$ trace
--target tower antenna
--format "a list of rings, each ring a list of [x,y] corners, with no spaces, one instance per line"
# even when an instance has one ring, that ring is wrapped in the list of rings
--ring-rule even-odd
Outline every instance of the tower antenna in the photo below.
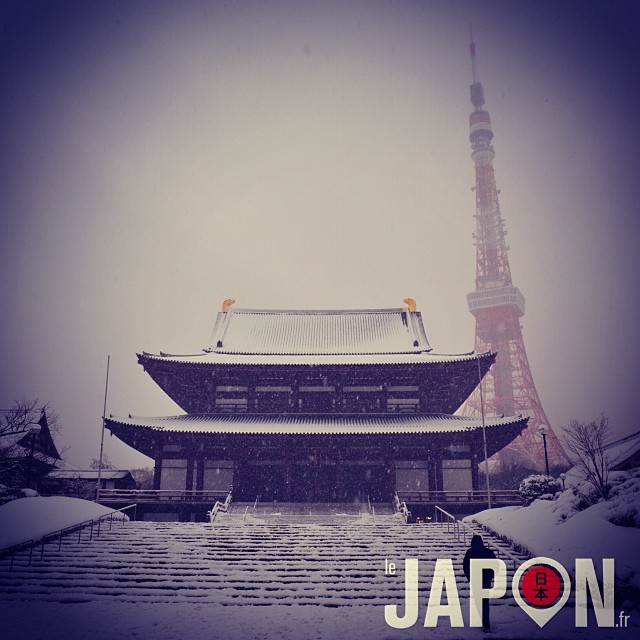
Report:
[[[482,85],[479,80],[477,65],[476,46],[473,37],[472,27],[470,23],[470,52],[472,72],[472,83],[470,86],[470,91],[471,101],[476,110],[480,110],[484,104],[484,94]]]
[[[476,53],[476,46],[473,37],[472,25],[473,24],[469,23],[470,37],[470,47],[469,45],[471,59],[472,69],[472,76],[473,84],[479,83],[478,76],[477,64]]]

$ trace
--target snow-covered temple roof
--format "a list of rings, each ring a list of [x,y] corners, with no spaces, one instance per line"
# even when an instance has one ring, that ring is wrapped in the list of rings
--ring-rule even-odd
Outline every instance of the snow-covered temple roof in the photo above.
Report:
[[[122,479],[130,475],[130,471],[126,470],[102,469],[100,472],[96,469],[81,470],[71,469],[54,469],[48,473],[48,478],[63,479],[71,479],[96,480],[100,477],[101,480],[107,480]]]
[[[640,457],[640,430],[634,433],[617,440],[610,442],[605,445],[605,452],[612,469],[616,470],[629,469],[638,466]]]
[[[120,425],[143,428],[152,431],[201,434],[207,433],[216,434],[308,434],[313,435],[453,433],[471,431],[482,427],[479,418],[447,415],[401,414],[267,414],[229,413],[225,414],[194,414],[159,417],[146,417],[136,416],[122,417],[110,416],[107,420],[107,427],[112,430]],[[485,422],[488,429],[510,425],[519,425],[524,428],[527,419],[520,417],[486,417]]]
[[[211,365],[364,365],[425,364],[438,364],[471,361],[479,359],[483,361],[495,357],[494,351],[478,354],[473,352],[461,354],[439,354],[423,352],[407,353],[319,354],[269,354],[265,355],[257,354],[244,354],[222,353],[215,351],[206,351],[198,354],[179,355],[162,352],[155,354],[144,352],[138,355],[141,364],[146,365],[151,361]]]
[[[144,351],[138,354],[139,362],[145,367],[162,362],[190,365],[357,365],[436,364],[465,362],[479,359],[484,361],[495,358],[494,352],[479,354],[474,352],[453,354],[433,354],[425,332],[421,313],[404,308],[361,310],[266,310],[230,309],[218,313],[209,346],[198,353],[152,353]]]
[[[216,443],[222,446],[268,446],[268,443],[283,445],[282,438],[288,439],[290,446],[295,446],[299,439],[318,438],[336,440],[355,438],[370,445],[386,447],[398,445],[415,446],[439,437],[443,442],[479,440],[482,426],[479,418],[434,414],[270,414],[230,413],[226,414],[195,414],[161,417],[109,417],[106,421],[107,428],[120,439],[147,455],[154,456],[160,443],[181,441],[184,436],[204,442]],[[488,454],[492,455],[521,433],[529,419],[525,417],[486,417],[486,427]]]
[[[361,310],[320,311],[232,309],[228,306],[218,314],[210,346],[199,353],[181,354],[143,352],[138,354],[138,361],[157,384],[186,412],[196,414],[213,411],[225,386],[248,386],[256,389],[260,386],[286,385],[293,394],[306,385],[326,387],[335,391],[355,380],[356,385],[391,386],[418,385],[431,414],[454,413],[477,385],[479,376],[484,376],[496,358],[496,352],[451,354],[434,354],[428,342],[421,317],[412,304],[404,308]],[[291,413],[297,412],[298,399],[292,397],[291,408]],[[251,413],[256,408],[248,401],[247,408]]]
[[[350,354],[379,354],[420,353],[431,350],[424,328],[421,313],[401,308],[396,309],[321,311],[232,309],[218,313],[209,350],[219,353],[236,354],[325,355]]]

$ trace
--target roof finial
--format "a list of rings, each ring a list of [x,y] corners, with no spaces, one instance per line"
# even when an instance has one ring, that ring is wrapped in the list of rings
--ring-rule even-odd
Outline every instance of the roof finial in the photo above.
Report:
[[[410,298],[405,298],[403,301],[407,304],[409,312],[415,312],[417,307],[416,301],[414,299]]]
[[[224,312],[228,312],[233,304],[236,302],[235,299],[227,298],[229,299],[224,300],[222,304],[222,311]]]

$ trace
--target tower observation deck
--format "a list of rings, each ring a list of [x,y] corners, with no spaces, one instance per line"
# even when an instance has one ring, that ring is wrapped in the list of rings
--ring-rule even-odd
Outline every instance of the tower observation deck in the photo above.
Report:
[[[483,410],[486,415],[521,415],[529,417],[528,426],[519,437],[497,454],[496,458],[501,466],[517,463],[542,471],[546,468],[542,436],[539,432],[540,425],[550,426],[537,393],[526,354],[520,321],[525,311],[525,298],[513,283],[508,257],[505,224],[501,214],[493,164],[495,153],[492,143],[494,135],[489,114],[484,108],[485,101],[483,87],[478,78],[475,44],[472,39],[470,46],[473,82],[470,87],[471,102],[474,108],[469,117],[471,153],[475,168],[476,228],[474,235],[476,250],[476,288],[467,297],[469,309],[476,319],[475,346],[476,354],[491,350],[497,352],[496,362],[482,383],[482,397],[479,388],[470,396],[463,409],[464,415],[479,416]],[[554,431],[550,427],[546,438],[550,467],[566,466],[569,461]]]

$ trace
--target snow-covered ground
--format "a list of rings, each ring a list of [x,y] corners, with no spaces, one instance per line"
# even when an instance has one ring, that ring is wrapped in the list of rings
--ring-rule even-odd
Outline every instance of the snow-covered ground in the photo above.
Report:
[[[465,627],[452,629],[445,619],[437,628],[423,628],[425,602],[421,602],[419,623],[407,630],[393,630],[384,623],[383,607],[368,605],[333,607],[307,605],[233,606],[205,603],[131,603],[115,598],[108,600],[68,603],[19,600],[0,602],[0,627],[3,640],[114,640],[134,638],[138,640],[336,640],[344,638],[364,638],[368,640],[471,639],[487,637],[480,629],[468,627],[468,601],[462,602]],[[640,473],[617,477],[619,483],[612,500],[579,512],[575,508],[579,498],[572,490],[567,490],[555,501],[538,501],[530,507],[497,509],[479,514],[477,520],[524,546],[537,555],[548,555],[572,566],[574,557],[615,557],[618,575],[636,586],[640,572],[639,562],[640,534],[639,529],[614,525],[611,519],[628,523],[638,516],[640,504],[640,477]],[[638,602],[616,602],[616,613],[620,608],[631,614],[628,628],[574,628],[572,607],[565,607],[544,629],[537,628],[517,606],[496,606],[493,613],[493,633],[488,637],[509,639],[532,638],[550,639],[561,638],[623,640],[639,637]],[[16,539],[36,537],[46,531],[99,515],[108,510],[94,503],[64,498],[27,498],[0,507],[0,537],[2,546]]]
[[[637,640],[639,628],[615,629],[573,628],[573,611],[565,609],[542,629],[523,619],[525,615],[515,606],[492,613],[492,633],[486,634],[479,629],[468,627],[468,607],[462,607],[466,627],[452,629],[445,620],[437,628],[424,628],[421,621],[409,629],[395,630],[385,624],[383,609],[378,606],[362,606],[331,608],[306,605],[295,606],[223,606],[190,604],[168,605],[94,602],[83,604],[24,603],[7,605],[0,603],[0,615],[3,622],[2,636],[4,640],[287,640],[478,640],[482,638],[493,640],[566,640]],[[7,617],[20,621],[15,627],[6,627]]]
[[[89,501],[75,498],[63,497],[43,497],[37,496],[14,500],[0,506],[0,549],[11,545],[38,538],[55,531],[111,513],[114,510]],[[123,515],[118,513],[112,517],[122,519]]]
[[[477,522],[504,537],[529,550],[533,555],[550,557],[557,560],[570,571],[577,558],[593,558],[599,578],[602,558],[615,558],[615,578],[640,591],[640,499],[640,470],[612,474],[613,489],[609,500],[600,502],[588,508],[580,510],[581,502],[592,492],[586,482],[579,482],[563,491],[556,500],[537,500],[527,507],[512,506],[484,511],[466,519]],[[640,603],[636,602],[634,607],[639,608]]]

